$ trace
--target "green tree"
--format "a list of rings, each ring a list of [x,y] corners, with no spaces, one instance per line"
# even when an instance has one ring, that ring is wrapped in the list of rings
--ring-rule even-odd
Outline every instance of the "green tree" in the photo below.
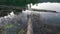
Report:
[[[60,0],[0,0],[0,4],[6,5],[10,5],[19,6],[25,6],[26,4],[33,3],[33,4],[37,3],[41,2],[39,3],[44,2],[60,2]]]
[[[10,5],[19,6],[24,6],[30,3],[35,3],[39,1],[35,0],[2,0],[4,1],[0,0],[1,3],[0,4],[6,5]]]

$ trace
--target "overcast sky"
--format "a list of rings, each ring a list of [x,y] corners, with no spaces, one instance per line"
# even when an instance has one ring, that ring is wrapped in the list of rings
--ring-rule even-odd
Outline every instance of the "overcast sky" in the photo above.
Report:
[[[33,4],[31,8],[38,9],[43,9],[48,10],[52,10],[60,12],[60,3],[53,3],[48,2],[44,3],[38,3],[37,5],[39,6],[36,6],[36,4],[34,6]]]
[[[45,3],[40,3],[33,5],[31,3],[31,8],[38,9],[50,10],[51,10],[55,11],[60,12],[60,3],[58,3],[52,2],[54,3],[48,2],[43,2]],[[30,14],[32,12],[28,10],[25,11],[23,11],[23,13]],[[29,5],[28,6],[30,9]]]

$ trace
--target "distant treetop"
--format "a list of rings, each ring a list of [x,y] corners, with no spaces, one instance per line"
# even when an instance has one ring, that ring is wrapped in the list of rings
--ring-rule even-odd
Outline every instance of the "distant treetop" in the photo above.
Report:
[[[19,6],[24,6],[30,3],[36,4],[35,3],[47,2],[60,2],[60,0],[0,0],[0,5],[8,5]]]

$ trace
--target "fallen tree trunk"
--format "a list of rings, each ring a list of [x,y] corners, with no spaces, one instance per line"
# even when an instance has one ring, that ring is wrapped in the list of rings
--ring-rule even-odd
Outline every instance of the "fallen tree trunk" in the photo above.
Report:
[[[28,24],[27,29],[27,34],[33,34],[33,29],[31,19],[30,15],[28,18],[28,22],[27,26]]]

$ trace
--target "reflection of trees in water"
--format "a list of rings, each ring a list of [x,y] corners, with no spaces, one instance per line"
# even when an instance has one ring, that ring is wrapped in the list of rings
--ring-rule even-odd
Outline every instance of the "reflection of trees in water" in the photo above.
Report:
[[[3,22],[0,22],[0,24],[2,24],[3,26],[0,27],[1,29],[0,29],[0,32],[2,32],[2,34],[20,34],[22,32],[22,33],[25,33],[26,30],[26,26],[25,26],[26,24],[24,24],[22,19],[23,18],[21,15],[23,14],[16,15],[13,18],[7,17],[7,18],[4,18],[2,19]],[[25,22],[26,23],[26,22]],[[3,23],[3,24],[2,23]],[[3,28],[2,28],[3,27]],[[19,32],[20,32],[20,33]]]
[[[41,16],[42,15],[37,14],[33,14],[32,18],[33,26],[33,30],[34,34],[60,34],[60,26],[55,25],[53,24],[54,25],[50,24],[44,24],[46,23],[42,20],[40,19],[42,19]]]

